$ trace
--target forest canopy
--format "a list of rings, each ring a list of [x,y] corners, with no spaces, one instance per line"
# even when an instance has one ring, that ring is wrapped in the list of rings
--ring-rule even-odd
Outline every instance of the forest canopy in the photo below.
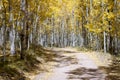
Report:
[[[15,54],[16,50],[19,49],[20,51],[21,58],[24,58],[25,51],[28,49],[29,51],[29,49],[32,44],[37,45],[41,45],[45,47],[65,47],[69,46],[76,47],[74,46],[81,47],[86,47],[95,50],[99,50],[103,49],[105,53],[106,52],[109,52],[114,54],[119,53],[120,43],[120,0],[0,0],[0,45],[3,55],[7,54],[6,53],[6,47],[8,47],[9,46],[11,54]]]

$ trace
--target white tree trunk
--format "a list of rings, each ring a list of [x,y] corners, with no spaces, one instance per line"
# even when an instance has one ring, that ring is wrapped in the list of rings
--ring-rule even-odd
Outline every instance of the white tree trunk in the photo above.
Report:
[[[105,50],[107,49],[106,46],[106,33],[105,30],[103,36],[104,34],[104,53],[108,52]]]
[[[14,45],[15,41],[15,30],[14,29],[10,31],[10,51],[13,56],[15,52],[15,43]]]

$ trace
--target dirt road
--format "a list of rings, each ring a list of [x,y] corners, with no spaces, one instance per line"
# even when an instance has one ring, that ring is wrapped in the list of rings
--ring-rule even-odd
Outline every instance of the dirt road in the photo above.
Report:
[[[54,60],[50,62],[49,62],[48,66],[52,66],[51,67],[48,72],[42,73],[37,75],[32,79],[35,80],[107,80],[106,78],[107,74],[104,70],[103,67],[107,67],[108,66],[110,62],[109,61],[110,55],[109,58],[107,54],[107,59],[104,55],[103,57],[99,56],[99,53],[91,52],[82,52],[75,50],[77,49],[67,48],[53,48],[55,49],[51,49],[57,54],[58,54],[58,57],[54,58]]]

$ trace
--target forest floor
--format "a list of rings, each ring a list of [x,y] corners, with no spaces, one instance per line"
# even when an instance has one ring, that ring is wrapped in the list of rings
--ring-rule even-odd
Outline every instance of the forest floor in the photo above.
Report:
[[[108,53],[104,53],[100,51],[97,51],[99,52],[89,50],[82,48],[49,48],[43,49],[43,48],[39,46],[35,48],[33,48],[31,47],[29,51],[28,50],[24,60],[20,60],[19,55],[19,54],[14,55],[16,56],[6,56],[6,61],[4,64],[4,66],[2,62],[0,62],[0,80],[120,80],[120,57],[116,57],[111,55]],[[7,53],[9,53],[8,51]],[[17,53],[19,53],[18,51]]]
[[[73,48],[52,48],[54,49],[49,49],[52,50],[57,55],[53,60],[46,63],[46,67],[45,67],[47,71],[45,72],[43,72],[34,76],[30,76],[31,80],[120,80],[119,72],[117,72],[119,68],[119,65],[113,67],[113,57],[109,54],[107,53],[105,54],[101,52],[87,51],[80,51],[79,49]],[[116,64],[116,61],[115,62]]]
[[[24,56],[24,59],[20,59],[20,52],[19,50],[17,51],[16,52],[13,56],[12,54],[11,56],[10,51],[8,47],[6,50],[5,62],[3,62],[3,57],[1,49],[0,51],[0,80],[31,80],[28,77],[28,76],[37,74],[42,72],[47,71],[48,68],[47,68],[43,65],[47,62],[51,61],[54,56],[57,56],[54,54],[49,50],[47,50],[42,47],[38,45],[39,46],[33,46],[35,45],[31,46],[29,50],[27,50]]]

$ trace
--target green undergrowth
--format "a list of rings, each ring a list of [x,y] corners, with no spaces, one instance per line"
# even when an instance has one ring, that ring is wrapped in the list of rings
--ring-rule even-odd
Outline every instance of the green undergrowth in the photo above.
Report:
[[[30,79],[26,77],[25,73],[34,73],[39,69],[40,71],[40,66],[39,68],[38,64],[42,64],[42,61],[47,62],[52,60],[52,58],[56,55],[52,54],[52,52],[50,51],[45,49],[40,46],[33,46],[28,50],[27,50],[24,56],[25,56],[24,60],[21,60],[20,58],[20,54],[19,56],[20,51],[18,50],[14,56],[8,55],[7,57],[6,55],[6,60],[5,62],[1,61],[0,62],[0,80],[28,80]],[[37,59],[38,57],[42,59],[39,60]],[[0,57],[1,59],[2,57],[2,56]],[[10,53],[5,53],[8,54]]]
[[[93,50],[88,48],[82,47],[77,47],[75,48],[79,51],[85,52],[92,51],[93,53]]]
[[[104,53],[103,49],[96,50],[96,49],[89,48],[83,47],[77,47],[75,48],[79,51],[86,52],[99,52]]]

